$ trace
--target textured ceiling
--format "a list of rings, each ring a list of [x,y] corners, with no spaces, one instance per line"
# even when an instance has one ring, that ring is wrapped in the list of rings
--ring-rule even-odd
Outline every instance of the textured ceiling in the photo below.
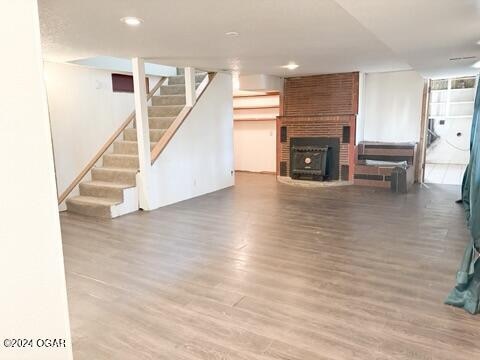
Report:
[[[54,61],[69,61],[92,56],[143,57],[165,65],[182,66],[188,65],[211,70],[227,69],[237,70],[244,74],[262,73],[281,76],[354,71],[358,70],[366,72],[415,69],[428,76],[474,72],[470,65],[475,61],[451,62],[449,57],[480,56],[480,46],[475,43],[480,39],[479,2],[475,0],[231,0],[176,1],[156,0],[39,0],[43,49],[45,58]],[[126,16],[137,16],[145,21],[137,28],[127,27],[118,20]],[[300,66],[296,71],[289,71],[280,67],[290,61],[296,61]],[[226,37],[227,31],[238,31],[239,37]]]

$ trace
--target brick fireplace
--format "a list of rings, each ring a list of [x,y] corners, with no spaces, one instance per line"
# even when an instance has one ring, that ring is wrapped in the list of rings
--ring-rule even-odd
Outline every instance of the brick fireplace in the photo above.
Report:
[[[329,140],[339,144],[338,152],[330,156],[338,156],[335,163],[338,167],[338,171],[331,172],[330,180],[353,180],[355,161],[355,131],[356,117],[358,110],[358,73],[343,73],[291,78],[287,78],[285,81],[281,115],[277,119],[277,176],[291,176],[291,151],[292,139],[304,138]]]

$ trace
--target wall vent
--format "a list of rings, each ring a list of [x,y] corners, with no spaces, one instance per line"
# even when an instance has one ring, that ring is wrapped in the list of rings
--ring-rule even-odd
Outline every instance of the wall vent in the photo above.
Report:
[[[341,165],[341,180],[348,181],[349,179],[349,165]]]
[[[285,161],[281,161],[280,163],[280,167],[279,172],[280,172],[280,176],[287,176],[287,162]]]
[[[350,143],[350,126],[343,126],[342,135],[342,143]]]
[[[287,142],[287,127],[285,126],[281,126],[280,131],[280,142]]]

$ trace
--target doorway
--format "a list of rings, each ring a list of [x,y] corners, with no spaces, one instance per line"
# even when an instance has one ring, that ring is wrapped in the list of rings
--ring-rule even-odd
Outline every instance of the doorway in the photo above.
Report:
[[[432,80],[430,89],[429,108],[427,122],[426,149],[424,183],[461,185],[464,171],[469,160],[469,147],[471,126],[474,106],[475,92],[477,80],[473,75],[468,77],[450,78]]]
[[[242,91],[238,90],[234,92],[233,104],[234,108],[234,139],[235,171],[243,171],[276,174],[276,119],[279,114],[280,108],[280,96],[278,92]]]

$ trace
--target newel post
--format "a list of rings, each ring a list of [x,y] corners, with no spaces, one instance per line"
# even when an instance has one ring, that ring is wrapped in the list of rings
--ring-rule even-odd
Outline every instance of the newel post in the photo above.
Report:
[[[137,175],[137,186],[139,193],[139,204],[140,208],[147,210],[151,209],[151,161],[150,138],[147,97],[144,60],[141,58],[132,58],[132,67],[133,73],[136,126],[139,164],[139,172]]]
[[[196,91],[195,86],[196,82],[195,75],[195,68],[191,67],[187,67],[184,69],[185,83],[185,84],[186,106],[193,107],[196,101]]]

